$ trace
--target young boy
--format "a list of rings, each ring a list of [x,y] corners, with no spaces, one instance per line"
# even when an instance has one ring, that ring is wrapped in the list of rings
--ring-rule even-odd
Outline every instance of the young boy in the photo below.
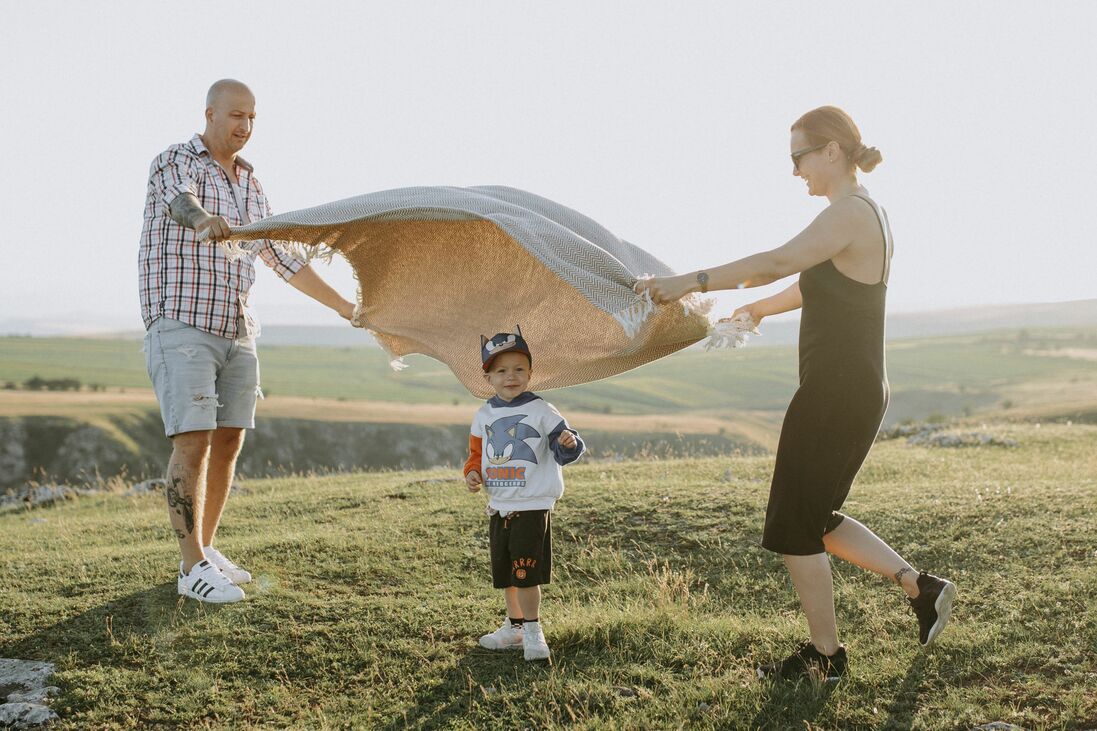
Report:
[[[578,460],[586,446],[554,407],[526,389],[532,373],[532,357],[519,327],[516,333],[498,333],[490,339],[480,336],[484,377],[496,394],[477,411],[471,427],[469,457],[463,469],[469,491],[476,492],[483,486],[488,494],[489,534],[493,587],[503,589],[508,617],[497,631],[480,637],[479,644],[488,649],[499,650],[523,648],[525,661],[549,659],[550,653],[539,619],[541,585],[550,583],[551,563],[551,510],[563,491],[562,466]]]

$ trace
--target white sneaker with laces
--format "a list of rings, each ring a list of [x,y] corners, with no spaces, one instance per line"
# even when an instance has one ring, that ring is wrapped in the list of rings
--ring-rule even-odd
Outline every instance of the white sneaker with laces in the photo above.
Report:
[[[195,564],[189,573],[184,573],[181,561],[180,566],[177,588],[180,595],[209,603],[229,603],[239,601],[245,598],[243,590],[236,586],[217,567],[206,559]]]
[[[483,635],[479,639],[480,646],[490,650],[499,650],[518,649],[523,646],[523,630],[512,625],[508,619],[504,619],[502,626],[492,633]]]
[[[231,561],[215,548],[211,546],[207,546],[202,548],[205,556],[214,566],[220,569],[233,584],[240,585],[248,583],[252,581],[252,575],[247,571],[241,568]]]
[[[528,621],[523,624],[523,638],[524,658],[526,661],[541,660],[547,660],[550,656],[550,650],[545,639],[540,622],[530,622]]]

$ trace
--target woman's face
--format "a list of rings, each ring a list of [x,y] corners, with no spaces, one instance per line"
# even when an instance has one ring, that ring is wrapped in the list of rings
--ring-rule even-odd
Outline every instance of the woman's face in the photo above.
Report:
[[[790,144],[790,153],[795,159],[792,174],[803,179],[807,185],[809,195],[818,196],[824,196],[831,172],[831,166],[827,159],[827,147],[818,147],[810,143],[802,130],[795,130],[791,133]]]

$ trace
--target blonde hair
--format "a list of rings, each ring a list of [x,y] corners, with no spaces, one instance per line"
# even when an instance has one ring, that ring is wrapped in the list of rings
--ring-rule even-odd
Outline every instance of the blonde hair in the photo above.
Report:
[[[882,155],[877,148],[865,146],[862,141],[860,131],[850,116],[840,108],[832,106],[823,106],[805,113],[791,126],[791,131],[800,130],[806,135],[808,145],[821,145],[831,141],[837,142],[851,164],[867,173],[872,171],[882,160]]]

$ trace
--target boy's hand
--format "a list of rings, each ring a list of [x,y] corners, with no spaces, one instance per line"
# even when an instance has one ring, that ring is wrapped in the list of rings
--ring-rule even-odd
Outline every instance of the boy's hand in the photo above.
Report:
[[[574,449],[577,443],[575,436],[572,432],[565,430],[560,433],[558,440],[561,446],[567,449]]]
[[[482,477],[478,471],[473,470],[466,474],[466,483],[470,492],[476,493],[480,490],[482,483]]]

